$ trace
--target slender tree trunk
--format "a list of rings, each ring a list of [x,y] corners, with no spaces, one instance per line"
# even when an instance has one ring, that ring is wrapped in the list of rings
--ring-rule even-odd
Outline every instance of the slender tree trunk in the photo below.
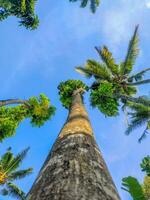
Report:
[[[103,159],[100,151],[97,145],[93,135],[93,131],[86,111],[83,104],[81,95],[78,93],[73,96],[73,101],[69,113],[67,120],[60,133],[58,138],[51,151],[43,167],[40,172],[38,177],[30,191],[27,197],[28,200],[121,200],[118,194],[115,186],[109,173],[106,165]]]

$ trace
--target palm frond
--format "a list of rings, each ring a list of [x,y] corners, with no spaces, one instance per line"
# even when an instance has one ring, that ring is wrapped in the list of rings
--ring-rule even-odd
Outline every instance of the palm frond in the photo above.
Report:
[[[145,140],[146,136],[149,132],[148,133],[148,128],[146,127],[141,136],[138,140],[138,141],[140,144],[143,140],[144,138]]]
[[[97,61],[93,60],[87,60],[87,62],[84,68],[82,67],[77,67],[75,68],[77,72],[78,72],[85,75],[85,76],[89,78],[93,76],[96,79],[106,80],[110,81],[111,79],[111,75],[107,69],[105,64],[98,63]]]
[[[130,82],[133,82],[135,80],[136,81],[140,81],[144,78],[143,77],[147,71],[150,71],[150,68],[146,68],[148,69],[145,69],[135,74],[134,74],[128,78],[129,83]]]
[[[24,150],[15,157],[8,166],[7,168],[7,172],[9,175],[9,173],[14,171],[19,167],[26,156],[29,150],[29,148],[27,148]]]
[[[33,172],[33,168],[29,168],[25,170],[21,170],[11,173],[11,175],[7,178],[10,180],[14,180],[21,179],[29,175]]]
[[[14,158],[13,153],[9,150],[1,157],[0,164],[3,169],[3,170],[7,170],[7,168],[10,164]]]
[[[144,80],[135,82],[131,83],[133,82],[127,84],[130,85],[138,85],[149,84],[150,83],[150,79],[148,79]]]
[[[117,75],[118,73],[118,65],[116,64],[111,52],[110,52],[106,46],[105,46],[101,49],[100,49],[96,47],[95,48],[100,56],[102,60],[106,65],[107,67],[113,75]]]
[[[87,69],[79,66],[80,67],[76,67],[75,70],[79,73],[83,75],[87,78],[91,78],[93,74],[90,73],[92,72]]]
[[[123,178],[122,181],[122,189],[128,192],[129,192],[133,199],[134,200],[146,200],[145,196],[144,195],[142,187],[136,178],[129,176],[130,177]]]
[[[129,113],[131,121],[125,133],[128,135],[129,134],[135,129],[145,124],[148,124],[150,117],[150,106],[147,106],[143,104],[133,103],[129,103],[131,104],[128,104],[129,109],[133,111],[132,113]],[[147,132],[146,132],[148,128],[147,128],[146,128],[141,137],[139,140],[140,141],[145,137]],[[149,102],[149,100],[145,100],[147,99],[144,100]],[[146,126],[148,127],[148,125]]]
[[[138,26],[136,26],[134,33],[129,44],[129,45],[126,57],[124,63],[120,69],[120,73],[123,75],[129,74],[132,70],[133,66],[135,63],[137,57],[139,53],[138,42],[139,42],[138,33]]]
[[[9,195],[16,198],[20,200],[25,200],[25,193],[18,187],[12,183],[8,183],[7,185],[8,193]]]
[[[141,126],[146,124],[147,120],[147,118],[142,118],[142,115],[141,118],[138,118],[131,121],[128,127],[125,132],[126,135],[128,135],[133,131]]]

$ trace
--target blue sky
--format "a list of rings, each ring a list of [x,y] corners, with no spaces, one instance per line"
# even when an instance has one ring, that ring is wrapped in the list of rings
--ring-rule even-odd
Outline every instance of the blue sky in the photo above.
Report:
[[[5,140],[0,146],[0,151],[1,155],[10,145],[15,153],[16,153],[29,146],[31,147],[29,154],[22,166],[22,168],[34,166],[34,174],[18,183],[23,190],[28,192],[39,171],[67,116],[67,110],[64,109],[59,101],[57,86],[60,81],[70,79],[79,79],[86,81],[85,79],[74,71],[74,66],[80,65],[85,63],[86,59],[90,58],[99,59],[93,47],[98,46],[107,45],[113,53],[117,61],[124,58],[127,48],[129,40],[136,24],[140,24],[140,54],[135,67],[135,71],[150,66],[149,62],[150,52],[149,48],[150,44],[150,0],[102,0],[101,5],[95,15],[91,14],[88,9],[80,9],[78,3],[70,3],[66,0],[52,1],[48,0],[44,2],[39,0],[36,8],[41,22],[39,28],[34,31],[27,31],[22,27],[18,27],[17,19],[12,17],[5,21],[0,23],[1,37],[1,51],[0,55],[1,65],[1,88],[0,93],[1,99],[12,98],[28,98],[33,95],[37,96],[41,93],[45,93],[51,100],[51,101],[57,108],[56,114],[51,121],[47,122],[44,126],[39,129],[30,126],[29,120],[24,121],[17,130],[16,136]],[[121,179],[129,175],[134,176],[142,180],[143,175],[140,171],[139,164],[142,158],[150,153],[150,136],[139,145],[137,141],[140,135],[141,130],[137,130],[129,136],[125,136],[124,133],[126,126],[124,121],[124,117],[122,114],[116,118],[106,118],[96,109],[93,110],[89,105],[88,96],[85,96],[85,104],[87,109],[92,123],[96,139],[116,185],[121,196],[122,200],[131,200],[130,196],[125,192],[121,190]],[[150,88],[146,85],[140,89],[144,94],[148,93]],[[0,197],[0,200],[10,200],[11,198]]]

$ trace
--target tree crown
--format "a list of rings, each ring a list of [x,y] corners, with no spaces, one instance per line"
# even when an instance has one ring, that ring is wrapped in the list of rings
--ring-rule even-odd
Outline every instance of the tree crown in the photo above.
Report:
[[[60,100],[63,106],[68,109],[70,108],[72,101],[72,96],[74,91],[76,91],[76,90],[81,88],[86,91],[88,90],[88,88],[82,81],[78,80],[68,80],[64,82],[61,82],[58,87],[60,98]]]

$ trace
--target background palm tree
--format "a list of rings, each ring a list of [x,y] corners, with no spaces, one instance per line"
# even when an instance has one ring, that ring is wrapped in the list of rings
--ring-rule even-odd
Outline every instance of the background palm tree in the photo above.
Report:
[[[7,152],[3,155],[1,156],[0,161],[0,186],[2,189],[0,190],[0,194],[5,196],[9,195],[17,198],[23,200],[25,200],[25,194],[18,186],[13,183],[16,180],[21,179],[31,174],[33,170],[34,169],[30,168],[23,170],[18,169],[26,156],[29,149],[29,148],[26,149],[22,151],[22,152],[15,156],[13,154],[11,151],[11,148],[9,148]]]
[[[133,199],[134,200],[149,200],[150,198],[150,156],[145,157],[142,161],[141,166],[140,164],[142,171],[146,172],[146,176],[144,178],[143,184],[140,184],[138,180],[135,178],[130,176],[125,178],[123,178],[122,183],[123,186],[122,189],[128,192],[129,192]]]

